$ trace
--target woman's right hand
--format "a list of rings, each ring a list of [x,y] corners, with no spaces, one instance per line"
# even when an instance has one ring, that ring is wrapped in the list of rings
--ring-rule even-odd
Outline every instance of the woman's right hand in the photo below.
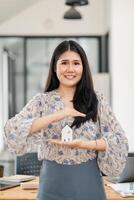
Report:
[[[73,117],[83,117],[87,116],[85,114],[78,111],[73,108],[70,108],[66,107],[65,109],[61,110],[58,111],[54,113],[47,116],[44,116],[34,120],[31,127],[30,133],[29,135],[33,133],[35,133],[41,129],[44,128],[48,127],[49,124],[55,122],[59,121],[65,118],[66,117],[70,117],[68,116]]]
[[[55,120],[53,121],[57,121],[61,120],[66,117],[84,117],[87,115],[85,114],[80,112],[73,108],[66,107],[65,109],[58,111],[52,115],[56,116],[55,117]]]
[[[69,108],[67,106],[63,111],[66,118],[66,116],[77,117],[84,117],[87,115],[85,114],[80,112],[73,108]]]

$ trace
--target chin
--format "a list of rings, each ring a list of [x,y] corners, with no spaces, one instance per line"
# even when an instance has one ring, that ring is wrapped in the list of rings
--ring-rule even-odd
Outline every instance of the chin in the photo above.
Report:
[[[76,86],[80,80],[79,79],[77,80],[69,80],[62,78],[63,79],[59,79],[61,85],[63,85],[65,87],[76,87]]]
[[[67,83],[63,83],[62,85],[64,85],[66,87],[71,87],[69,88],[74,87],[76,87],[77,83],[71,83],[73,84],[69,83],[71,84]]]
[[[70,81],[72,80],[68,81],[64,80],[63,79],[62,84],[70,86],[76,86],[78,84],[79,80],[77,81]]]

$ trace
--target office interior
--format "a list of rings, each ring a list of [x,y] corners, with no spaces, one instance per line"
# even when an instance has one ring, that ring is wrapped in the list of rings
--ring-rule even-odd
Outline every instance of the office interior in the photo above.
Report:
[[[134,152],[134,128],[133,123],[134,103],[134,89],[133,91],[134,80],[133,76],[134,72],[134,61],[133,57],[134,47],[134,41],[133,37],[134,33],[134,0],[89,0],[88,5],[75,7],[80,13],[83,19],[64,19],[63,17],[69,6],[65,4],[66,0],[0,0],[0,120],[0,165],[4,165],[4,175],[10,175],[15,173],[16,163],[16,156],[9,153],[3,141],[3,127],[6,121],[20,111],[30,98],[38,92],[43,92],[47,75],[52,52],[58,43],[64,40],[73,39],[82,45],[88,57],[95,87],[95,89],[103,93],[107,99],[127,135],[129,143],[129,152]]]

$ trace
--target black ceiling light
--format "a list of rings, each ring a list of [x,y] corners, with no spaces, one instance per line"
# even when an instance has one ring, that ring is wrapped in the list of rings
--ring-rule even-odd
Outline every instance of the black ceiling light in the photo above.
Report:
[[[81,6],[88,5],[88,0],[66,0],[66,5],[73,6]]]
[[[74,6],[72,6],[69,10],[65,12],[64,17],[64,19],[81,19],[82,17],[80,13],[76,10]]]
[[[63,17],[65,18],[63,19],[76,19],[74,20],[78,19],[82,19],[82,17],[80,13],[76,10],[75,6],[81,6],[88,5],[88,0],[66,0],[66,5],[71,6],[71,8],[67,11],[65,13]]]

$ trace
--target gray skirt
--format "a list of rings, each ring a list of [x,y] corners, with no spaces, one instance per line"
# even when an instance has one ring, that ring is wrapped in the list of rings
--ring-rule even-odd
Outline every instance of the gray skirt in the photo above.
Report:
[[[39,184],[39,188],[37,198],[37,200],[106,200],[106,197],[104,189],[103,183],[97,163],[96,159],[92,160],[89,160],[86,162],[80,164],[72,165],[65,165],[59,164],[54,161],[43,160],[43,164],[41,170]]]

